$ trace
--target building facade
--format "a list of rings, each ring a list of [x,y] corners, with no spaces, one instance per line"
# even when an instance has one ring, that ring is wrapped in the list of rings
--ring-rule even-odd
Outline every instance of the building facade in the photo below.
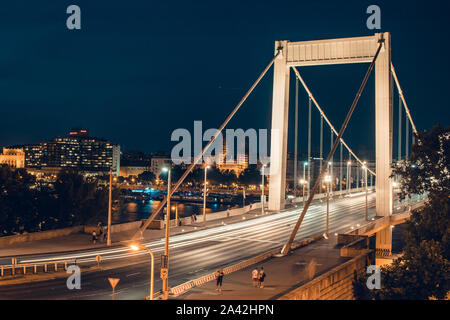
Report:
[[[118,175],[120,168],[120,146],[103,138],[92,137],[87,130],[81,129],[74,129],[66,136],[55,137],[50,141],[42,142],[37,145],[32,145],[22,146],[25,153],[25,166],[28,168],[57,168],[61,169],[68,168],[73,168],[83,172],[99,173],[108,172],[110,167],[114,169],[114,174]]]
[[[13,168],[24,168],[25,166],[25,153],[23,149],[19,148],[3,148],[3,151],[1,155],[0,153],[0,165],[6,165]]]

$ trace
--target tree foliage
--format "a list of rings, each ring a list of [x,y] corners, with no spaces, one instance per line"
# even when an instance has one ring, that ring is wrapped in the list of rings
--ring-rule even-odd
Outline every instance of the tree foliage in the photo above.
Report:
[[[62,171],[52,185],[36,183],[35,177],[29,174],[23,169],[13,169],[4,166],[0,168],[0,231],[2,235],[8,235],[26,232],[33,232],[84,224],[96,221],[106,216],[108,203],[108,188],[99,187],[96,180],[88,179],[74,171]],[[114,190],[113,198],[118,196],[118,191]]]
[[[406,224],[406,231],[404,235],[405,245],[402,257],[396,260],[390,265],[381,268],[382,286],[381,290],[368,290],[366,286],[366,276],[354,281],[355,297],[362,299],[428,299],[432,297],[439,299],[445,298],[450,289],[449,239],[450,235],[450,204],[449,173],[450,127],[443,128],[436,125],[429,133],[420,133],[418,143],[414,145],[409,159],[402,164],[394,167],[393,174],[400,176],[401,186],[401,197],[414,193],[428,193],[428,199],[424,207],[413,211],[410,220]]]

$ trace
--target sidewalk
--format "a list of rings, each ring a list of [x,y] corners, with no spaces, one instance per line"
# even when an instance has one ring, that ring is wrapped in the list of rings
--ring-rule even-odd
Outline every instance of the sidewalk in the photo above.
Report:
[[[290,254],[281,258],[273,257],[255,265],[240,270],[224,276],[222,291],[220,292],[216,291],[216,286],[215,281],[211,281],[201,286],[192,289],[178,296],[170,297],[170,299],[185,300],[267,300],[276,299],[284,294],[305,283],[310,279],[311,271],[317,276],[351,259],[340,257],[340,250],[336,247],[337,237],[332,235],[329,240],[323,239],[295,250]],[[262,265],[267,275],[263,288],[256,288],[252,286],[251,271],[256,267],[260,268]],[[316,268],[310,266],[311,261],[315,261]]]
[[[87,234],[80,233],[67,236],[29,242],[13,244],[7,247],[0,248],[0,258],[7,258],[26,255],[35,255],[47,253],[53,253],[92,249],[97,249],[106,247],[106,242],[98,242],[94,245],[91,241],[91,235]],[[242,221],[244,217],[246,220],[255,218],[260,215],[262,209],[256,209],[247,213],[237,216],[209,221],[206,222],[206,228],[211,228],[219,226],[223,223],[228,224]],[[122,246],[131,239],[137,230],[131,230],[127,231],[119,232],[111,234],[112,242],[112,246]],[[190,232],[204,229],[201,216],[199,216],[195,225],[187,225],[175,227],[171,226],[171,235]],[[143,232],[144,241],[158,240],[164,238],[165,230],[156,230],[148,229]]]

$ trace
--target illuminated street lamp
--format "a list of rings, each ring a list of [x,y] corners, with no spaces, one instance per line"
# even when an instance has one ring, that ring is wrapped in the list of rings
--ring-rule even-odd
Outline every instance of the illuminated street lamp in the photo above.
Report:
[[[350,191],[351,178],[350,175],[351,173],[350,168],[352,163],[350,162],[352,161],[348,161],[347,164],[347,174],[346,178],[347,186],[347,193],[351,192]]]
[[[367,222],[369,220],[368,215],[368,195],[367,178],[367,169],[366,162],[364,162],[362,168],[364,170],[365,188],[365,218]]]
[[[264,183],[264,177],[266,164],[263,164],[262,171],[262,181],[261,188],[262,192],[261,197],[261,212],[264,216],[264,204],[265,200]]]
[[[330,161],[328,164],[328,171],[330,174],[330,182],[332,182],[333,178],[333,163]],[[332,189],[333,185],[331,183],[330,185],[330,194],[334,193],[333,192],[333,187]]]
[[[111,246],[111,227],[112,203],[112,168],[110,165],[109,180],[109,191],[108,210],[108,217],[107,236],[107,246]]]
[[[205,166],[204,171],[204,182],[203,199],[203,225],[205,228],[206,224],[206,196],[207,188],[206,190],[207,180],[207,170],[209,167],[210,166]]]
[[[305,167],[308,166],[308,161],[305,161],[303,164],[303,179],[305,182],[306,184],[307,182],[305,176]],[[308,185],[308,195],[309,193],[309,183]],[[304,190],[303,193],[304,195]]]
[[[329,228],[329,186],[331,182],[331,177],[332,176],[329,175],[325,176],[324,180],[326,183],[326,196],[327,200],[326,209],[326,225],[325,238],[329,239],[328,238]]]
[[[162,292],[162,297],[164,300],[168,300],[168,279],[169,257],[169,246],[170,224],[170,199],[171,177],[171,168],[165,167],[161,170],[164,172],[168,172],[167,194],[166,217],[165,240],[165,245],[164,254],[161,259],[161,272],[160,276],[163,281]]]
[[[130,245],[130,247],[132,251],[145,250],[150,254],[151,260],[150,280],[150,300],[153,300],[154,284],[154,255],[152,251],[145,246],[141,244],[137,243],[134,243]]]
[[[303,207],[305,204],[305,188],[307,181],[305,179],[301,179],[300,182],[301,185],[302,183],[303,187],[302,199],[303,201]]]

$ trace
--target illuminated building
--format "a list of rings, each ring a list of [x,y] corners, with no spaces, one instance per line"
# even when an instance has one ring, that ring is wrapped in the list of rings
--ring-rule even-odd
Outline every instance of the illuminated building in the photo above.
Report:
[[[118,176],[120,168],[120,146],[102,138],[91,137],[88,131],[83,129],[74,129],[70,131],[68,136],[55,137],[50,141],[42,142],[38,145],[33,145],[23,146],[26,160],[25,164],[27,168],[56,168],[60,169],[67,168],[73,168],[83,172],[88,172],[97,173],[109,171],[110,166],[114,168],[114,173]]]
[[[13,168],[24,168],[25,166],[25,154],[23,149],[19,148],[12,149],[8,148],[3,148],[3,152],[0,156],[0,165],[6,165]]]

